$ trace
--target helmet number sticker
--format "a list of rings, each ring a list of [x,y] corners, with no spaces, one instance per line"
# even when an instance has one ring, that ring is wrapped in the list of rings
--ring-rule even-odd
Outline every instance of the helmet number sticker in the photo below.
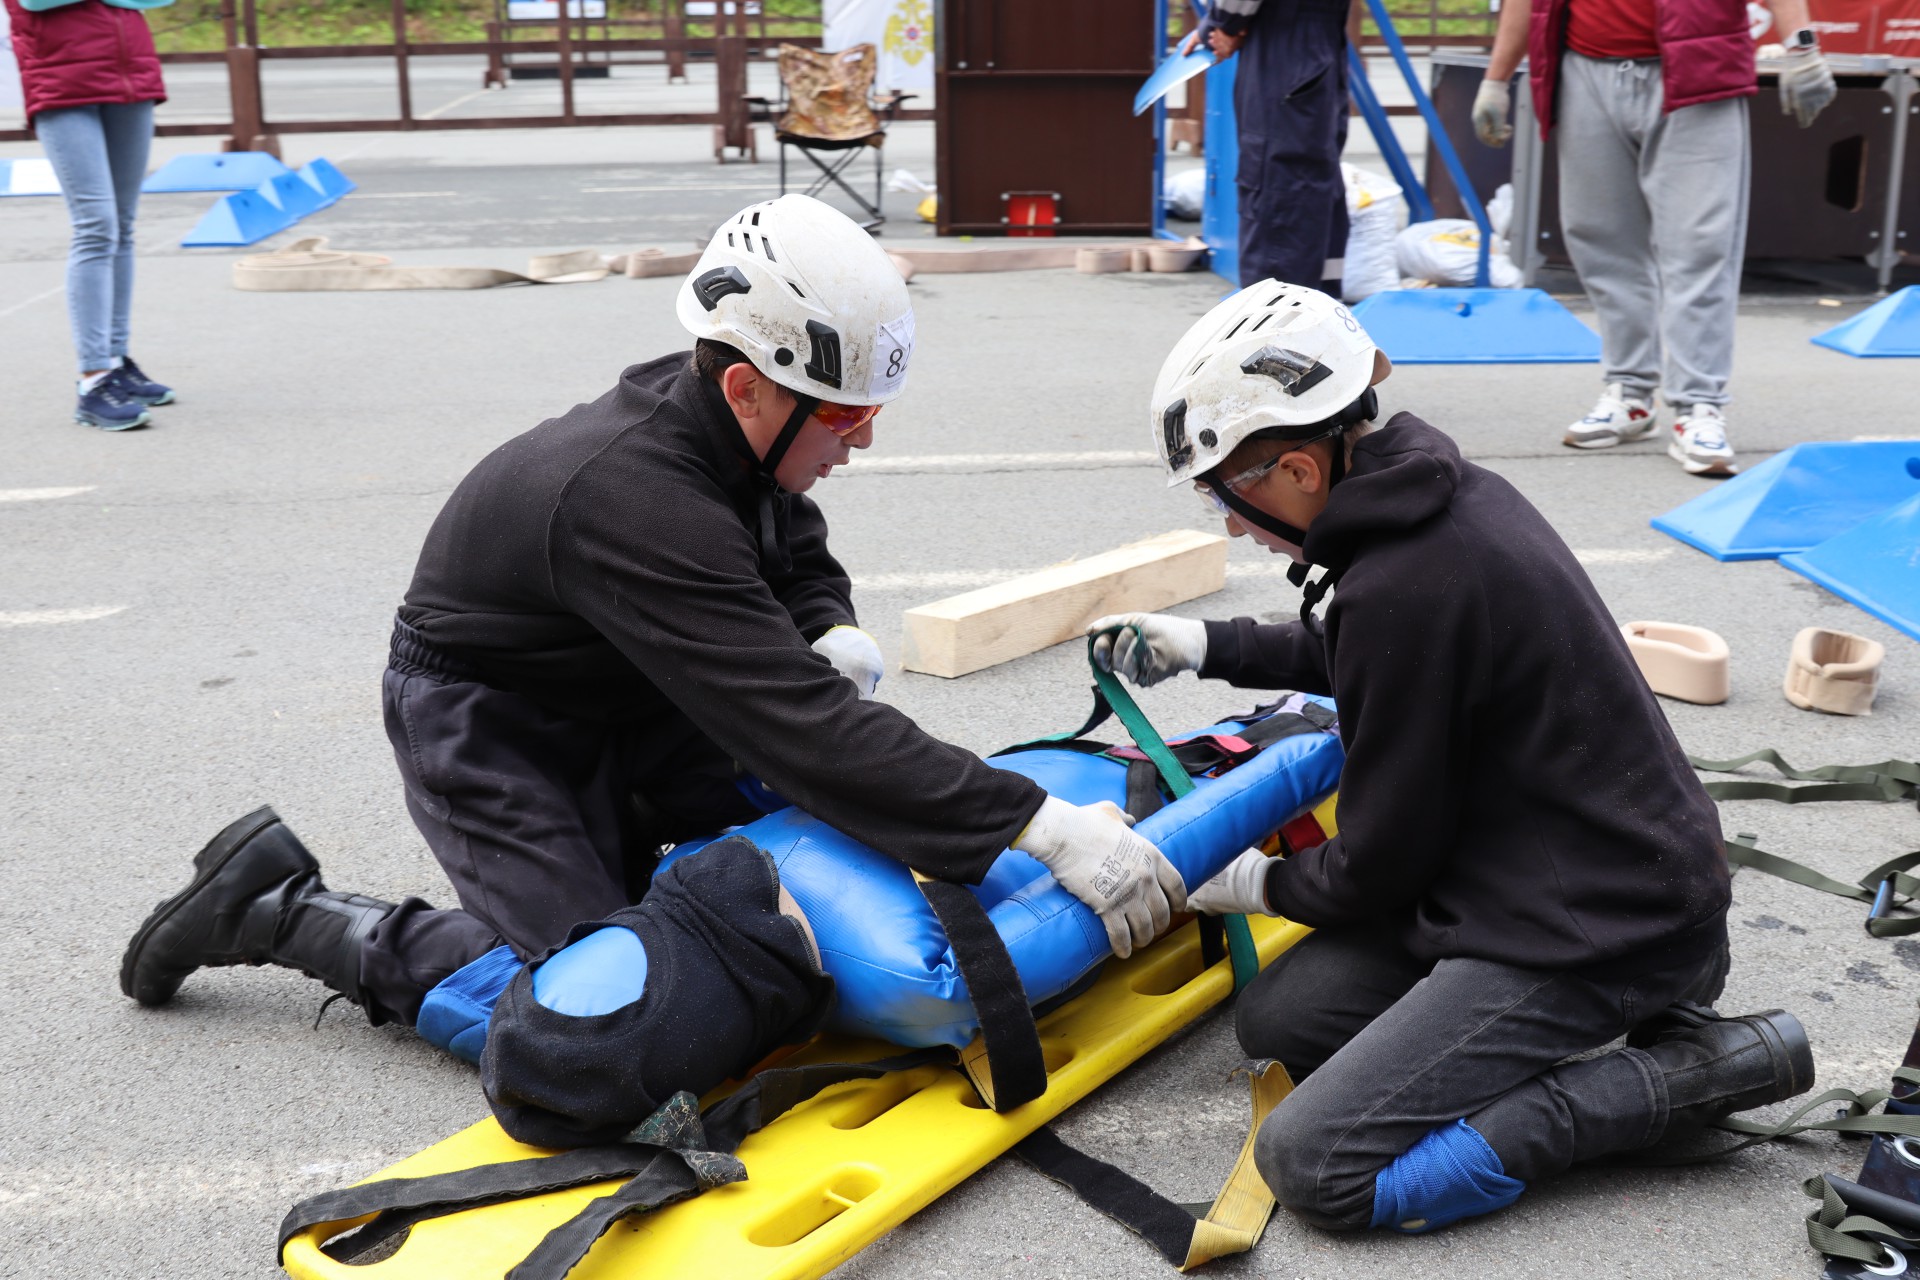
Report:
[[[897,396],[903,386],[912,355],[915,333],[913,312],[908,311],[895,319],[878,325],[875,334],[869,395],[876,398]]]

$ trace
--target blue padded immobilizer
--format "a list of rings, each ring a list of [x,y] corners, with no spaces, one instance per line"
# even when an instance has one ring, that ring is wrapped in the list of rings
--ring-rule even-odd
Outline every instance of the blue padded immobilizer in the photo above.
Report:
[[[806,913],[838,997],[831,1025],[837,1031],[912,1047],[969,1044],[979,1026],[947,937],[907,866],[790,807],[737,829],[774,858],[783,885]],[[1324,730],[1282,738],[1219,778],[1198,777],[1195,790],[1141,821],[1135,829],[1161,849],[1190,887],[1200,885],[1234,857],[1328,795],[1337,785],[1344,756],[1336,734]],[[1097,916],[1026,853],[1003,852],[974,891],[999,931],[1032,1003],[1041,1003],[1068,990],[1110,956],[1108,937]],[[1126,803],[1126,764],[1064,748],[1036,748],[994,758],[990,764],[1031,778],[1051,794],[1074,804]],[[558,993],[575,953],[617,946],[597,939],[629,930],[600,930],[549,958],[536,975],[536,997],[550,1008],[574,1012],[551,1001],[575,999]],[[478,1035],[488,1014],[460,997],[438,1000],[442,989],[463,981],[464,969],[430,993],[427,1005],[441,1011],[441,1036],[454,1010],[478,1011]],[[709,844],[695,840],[676,847],[660,868]],[[1198,732],[1237,734],[1245,723],[1230,720]],[[584,962],[577,971],[598,992],[602,979]],[[424,1007],[420,1033],[439,1045],[447,1042],[428,1032]],[[613,956],[615,970],[631,969],[628,960]],[[604,996],[583,996],[585,1009]]]
[[[471,1063],[478,1063],[484,1046],[487,1027],[495,1004],[523,965],[510,947],[501,945],[455,972],[427,993],[416,1020],[415,1031],[426,1041]]]
[[[1377,1175],[1371,1226],[1409,1234],[1419,1234],[1465,1218],[1489,1213],[1513,1204],[1525,1189],[1525,1183],[1505,1175],[1503,1164],[1486,1140],[1463,1119],[1432,1130]]]
[[[615,925],[597,930],[558,951],[533,973],[533,996],[540,1005],[567,1016],[588,1017],[610,1013],[637,1001],[644,993],[648,968],[647,954],[641,939],[631,929]]]

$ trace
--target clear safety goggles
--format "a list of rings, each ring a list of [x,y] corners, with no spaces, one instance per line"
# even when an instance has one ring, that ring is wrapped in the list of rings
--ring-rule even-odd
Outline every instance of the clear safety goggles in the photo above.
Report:
[[[853,406],[821,401],[810,417],[837,436],[844,437],[871,423],[880,411],[881,406]]]
[[[1285,455],[1283,453],[1244,471],[1222,482],[1226,488],[1237,494],[1258,483],[1271,473]],[[1195,481],[1193,486],[1196,493],[1208,502],[1224,518],[1234,514],[1227,501],[1206,481]]]

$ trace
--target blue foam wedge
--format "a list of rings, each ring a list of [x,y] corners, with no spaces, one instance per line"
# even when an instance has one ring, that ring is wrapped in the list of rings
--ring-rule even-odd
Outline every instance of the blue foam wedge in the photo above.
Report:
[[[1809,549],[1851,529],[1885,509],[1920,492],[1920,479],[1909,472],[1909,461],[1920,452],[1920,439],[1903,441],[1818,442],[1800,443],[1650,521],[1653,527],[1722,561],[1771,558]]]

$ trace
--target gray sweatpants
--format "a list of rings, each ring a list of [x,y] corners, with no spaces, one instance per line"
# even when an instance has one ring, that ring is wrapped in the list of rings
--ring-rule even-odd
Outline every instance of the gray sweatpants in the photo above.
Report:
[[[1662,384],[1672,405],[1726,404],[1748,211],[1750,162],[1747,101],[1739,98],[1689,106],[1664,115],[1660,62],[1597,60],[1567,50],[1561,62],[1556,120],[1562,225],[1570,256],[1597,313],[1602,339],[1603,382],[1622,382],[1629,396],[1648,398]]]

